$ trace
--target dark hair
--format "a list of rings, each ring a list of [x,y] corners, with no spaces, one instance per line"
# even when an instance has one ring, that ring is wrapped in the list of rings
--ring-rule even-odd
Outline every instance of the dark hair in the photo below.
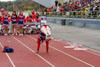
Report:
[[[13,11],[12,15],[14,15],[14,12],[16,17],[17,17],[16,11]]]
[[[17,16],[16,11],[13,11],[12,15],[14,15],[15,12],[15,16],[16,14]]]

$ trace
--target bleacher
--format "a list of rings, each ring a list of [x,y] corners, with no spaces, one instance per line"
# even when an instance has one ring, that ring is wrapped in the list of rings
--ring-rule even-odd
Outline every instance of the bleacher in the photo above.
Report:
[[[55,0],[32,0],[35,2],[48,8],[55,4]]]
[[[47,10],[46,14],[45,14],[46,16],[51,16],[51,17],[68,17],[68,18],[89,18],[89,19],[100,19],[100,2],[94,4],[97,6],[94,11],[94,7],[95,7],[93,3],[90,4],[90,3],[84,3],[85,6],[82,6],[80,7],[80,6],[77,6],[77,8],[75,6],[76,3],[78,4],[78,3],[81,5],[82,3],[80,1],[78,2],[76,1],[76,3],[74,3],[74,6],[72,8],[70,7],[71,4],[70,5],[67,5],[65,4],[66,5],[65,7],[68,6],[70,9],[66,11],[66,9],[64,8],[64,5],[58,6],[57,7],[54,6],[51,7]],[[57,7],[59,7],[59,9]],[[59,10],[57,11],[57,9]],[[97,8],[97,7],[99,7]],[[91,9],[91,8],[93,8]],[[80,3],[79,2],[80,2]],[[68,4],[68,3],[67,4]],[[55,10],[54,10],[55,9]]]

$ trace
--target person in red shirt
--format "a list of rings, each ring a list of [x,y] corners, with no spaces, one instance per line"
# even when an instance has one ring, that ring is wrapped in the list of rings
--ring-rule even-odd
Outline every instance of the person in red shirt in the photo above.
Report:
[[[5,9],[3,7],[1,10],[1,14],[4,15],[5,13]]]
[[[32,12],[32,23],[36,23],[31,26],[33,29],[34,33],[37,33],[37,23],[36,25],[37,20],[36,22],[37,14],[36,16],[34,9]]]
[[[2,17],[0,15],[0,25],[2,22]]]
[[[71,8],[73,8],[73,4],[72,4],[68,6]]]
[[[35,20],[39,23],[41,20],[42,19],[38,18]]]
[[[11,18],[12,24],[12,35],[17,35],[17,18],[16,11],[13,11]]]
[[[9,19],[7,18],[9,18],[6,12],[3,17],[3,19],[4,31],[3,30],[4,34],[4,35],[8,35],[8,31]]]
[[[35,22],[36,21],[36,17],[37,15],[36,16],[35,11],[32,11],[32,22]]]
[[[64,9],[63,6],[61,6],[60,11],[62,13]]]
[[[40,31],[41,23],[41,20],[38,16],[36,19],[37,25],[36,23],[37,33],[41,32]]]
[[[51,12],[50,11],[50,9],[47,9],[47,13]]]
[[[26,21],[28,22],[32,22],[32,19],[28,16],[27,15]]]
[[[25,16],[24,16],[22,11],[21,10],[17,19],[18,19],[19,32],[19,35],[23,35],[23,28],[25,21]]]
[[[78,1],[79,0],[75,1],[75,4],[78,4],[80,2]]]

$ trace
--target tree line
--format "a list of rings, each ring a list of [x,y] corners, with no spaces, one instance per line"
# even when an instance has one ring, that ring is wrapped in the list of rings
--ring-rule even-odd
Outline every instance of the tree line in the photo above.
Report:
[[[3,8],[7,11],[11,11],[15,10],[18,11],[22,10],[25,11],[35,9],[35,10],[39,9],[40,5],[35,2],[31,0],[15,0],[17,1],[12,1],[4,2],[0,2],[0,9]]]

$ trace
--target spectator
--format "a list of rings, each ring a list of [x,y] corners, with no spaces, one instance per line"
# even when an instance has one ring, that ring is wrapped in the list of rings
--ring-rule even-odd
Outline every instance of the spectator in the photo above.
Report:
[[[89,16],[91,13],[91,5],[90,7],[89,5],[88,10],[87,16]]]
[[[1,10],[1,14],[4,15],[5,13],[5,9],[2,8]]]
[[[67,11],[71,10],[69,9],[71,8],[67,5],[64,10]]]
[[[55,5],[57,8],[58,4],[58,0],[55,0]]]
[[[87,15],[88,11],[88,5],[85,9],[85,15]]]
[[[0,16],[0,25],[2,22],[2,16]]]
[[[97,7],[96,5],[95,5],[94,5],[93,10],[94,12]]]
[[[52,11],[55,12],[56,11],[56,7],[53,7]]]
[[[99,2],[99,0],[93,1],[93,0],[81,0],[81,2],[79,0],[77,0],[75,2],[72,0],[69,1],[69,5],[67,4],[67,2],[62,5],[61,4],[60,2],[58,2],[58,0],[55,1],[55,6],[52,7],[48,9],[52,9],[52,12],[56,11],[58,14],[63,12],[63,13],[66,13],[66,11],[69,11],[71,14],[74,14],[75,16],[76,12],[74,13],[72,11],[84,11],[85,12],[85,15],[90,15],[92,10],[92,14],[94,14],[94,12],[93,11],[95,11],[95,10],[99,10],[99,8],[97,7],[96,2]],[[90,5],[91,7],[89,7]],[[91,6],[91,5],[93,5]],[[56,7],[56,6],[58,6]],[[92,6],[94,6],[92,7]],[[74,3],[73,2],[74,2]],[[51,11],[51,10],[50,10]],[[95,13],[96,14],[96,13]],[[84,14],[83,15],[84,15]]]
[[[61,7],[61,3],[59,1],[58,6]]]
[[[58,6],[56,12],[59,13],[60,12],[60,8]]]

